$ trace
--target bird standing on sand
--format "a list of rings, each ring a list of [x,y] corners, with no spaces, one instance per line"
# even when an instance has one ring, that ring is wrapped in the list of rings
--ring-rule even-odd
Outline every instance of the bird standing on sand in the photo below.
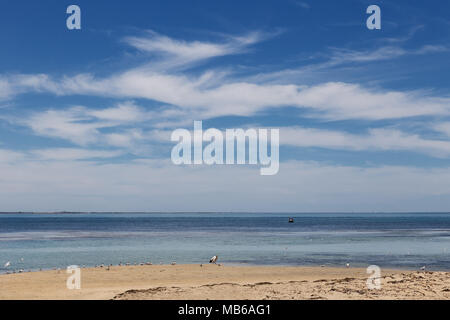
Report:
[[[420,270],[425,271],[426,270],[426,266],[422,266],[420,269]]]
[[[348,264],[347,262],[346,267],[349,268],[350,266],[349,262]]]
[[[215,265],[218,258],[218,256],[214,255],[216,256],[214,256],[210,259],[209,263],[214,263]]]

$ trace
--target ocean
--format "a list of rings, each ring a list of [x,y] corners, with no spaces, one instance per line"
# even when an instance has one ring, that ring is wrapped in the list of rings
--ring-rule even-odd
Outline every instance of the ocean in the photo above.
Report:
[[[12,214],[0,214],[0,273],[16,270],[34,271],[42,269],[65,268],[70,265],[89,266],[108,264],[151,262],[157,264],[207,263],[213,255],[219,256],[218,263],[240,265],[344,266],[348,263],[353,267],[366,267],[370,265],[377,265],[382,268],[417,269],[424,266],[431,270],[450,270],[450,213],[304,213],[300,214],[272,213],[136,213],[32,214]],[[289,216],[294,218],[294,223],[288,223]],[[4,267],[9,260],[10,266]]]

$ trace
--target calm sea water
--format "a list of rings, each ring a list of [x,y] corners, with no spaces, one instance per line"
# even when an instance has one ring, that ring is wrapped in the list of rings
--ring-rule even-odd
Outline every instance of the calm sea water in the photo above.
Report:
[[[55,268],[64,268],[70,265],[91,266],[99,264],[137,263],[150,261],[154,264],[165,263],[207,263],[211,256],[219,255],[219,262],[232,264],[281,265],[317,265],[342,266],[347,263],[363,267],[373,264],[386,267],[415,269],[425,265],[431,269],[450,270],[450,214],[419,213],[399,214],[376,213],[370,214],[297,214],[199,213],[153,214],[0,214],[0,272],[19,269],[32,270]],[[288,223],[288,217],[294,217],[295,223]],[[3,266],[8,260],[11,264],[7,269]]]

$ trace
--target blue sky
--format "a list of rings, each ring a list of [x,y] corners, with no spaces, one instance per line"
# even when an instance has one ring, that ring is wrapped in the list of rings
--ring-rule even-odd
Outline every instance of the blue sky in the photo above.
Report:
[[[0,172],[0,211],[32,210],[123,211],[448,211],[450,203],[450,93],[450,4],[446,1],[298,1],[131,1],[18,1],[4,3],[0,12]],[[203,120],[205,128],[268,127],[280,128],[280,171],[275,177],[261,177],[256,166],[174,166],[170,160],[170,133],[177,128],[192,129],[194,120]],[[82,30],[67,30],[65,9],[72,4],[80,5]],[[381,6],[382,30],[368,30],[366,8],[372,4]]]

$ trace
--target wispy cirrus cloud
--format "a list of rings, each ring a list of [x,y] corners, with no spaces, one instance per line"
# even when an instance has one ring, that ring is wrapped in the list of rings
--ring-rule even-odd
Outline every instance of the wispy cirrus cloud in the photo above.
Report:
[[[159,60],[152,61],[152,65],[147,67],[154,69],[166,69],[177,67],[187,67],[198,62],[207,60],[211,58],[244,53],[248,47],[261,41],[270,35],[259,32],[251,32],[247,34],[238,36],[226,36],[224,40],[220,42],[190,41],[175,39],[149,30],[142,36],[130,36],[124,38],[124,42],[144,53],[152,55]]]
[[[8,80],[0,78],[0,100],[9,98],[13,94],[12,89]]]
[[[315,147],[328,149],[361,151],[406,151],[414,153],[421,153],[433,157],[446,158],[450,158],[450,140],[426,139],[421,137],[417,134],[412,134],[395,129],[385,128],[377,128],[369,129],[366,134],[353,134],[342,131],[337,131],[322,129],[295,127],[285,127],[280,129],[280,144],[301,147]]]
[[[45,161],[59,161],[80,160],[91,159],[113,158],[119,156],[123,154],[123,152],[118,150],[94,150],[75,148],[47,148],[45,149],[41,149],[33,150],[29,152],[30,157],[34,160]]]
[[[304,85],[296,83],[280,84],[253,82],[208,70],[199,75],[194,75],[187,72],[164,72],[149,68],[145,65],[102,77],[91,74],[79,74],[55,79],[48,75],[17,75],[1,78],[0,88],[8,95],[12,92],[48,92],[59,96],[86,95],[124,99],[145,99],[161,103],[161,108],[149,110],[126,100],[108,108],[73,107],[64,109],[52,109],[23,116],[17,123],[27,126],[37,135],[69,141],[79,146],[106,146],[122,149],[131,148],[150,141],[163,142],[169,137],[167,129],[180,124],[190,124],[197,119],[209,119],[225,116],[253,116],[270,109],[293,107],[304,110],[307,117],[330,121],[343,120],[364,120],[373,121],[419,117],[450,117],[450,97],[436,96],[424,91],[400,91],[368,88],[358,84],[339,82],[327,82],[314,85]],[[370,129],[366,135],[298,127],[285,130],[281,140],[286,144],[301,147],[309,146],[334,149],[355,150],[402,150],[419,152],[432,156],[447,157],[449,153],[448,141],[424,139],[417,135],[390,129]],[[192,41],[180,41],[151,32],[144,38],[135,37],[127,38],[127,43],[147,53],[160,55],[160,59],[176,60],[187,64],[219,56],[239,53],[249,45],[257,42],[261,37],[253,35],[227,40],[221,44]],[[397,47],[383,47],[370,53],[337,49],[327,63],[329,67],[352,62],[357,63],[392,58],[407,54],[423,54],[447,50],[441,46],[424,46],[409,52]]]
[[[88,160],[92,160],[114,158],[122,155],[125,153],[120,150],[98,150],[82,148],[67,148],[50,148],[34,149],[23,151],[16,151],[8,149],[0,149],[0,163],[5,164],[12,164],[19,165],[23,163],[38,161],[65,161]]]
[[[68,141],[76,145],[85,147],[92,146],[101,147],[105,146],[123,149],[130,151],[140,143],[152,142],[153,143],[168,142],[170,135],[168,131],[159,129],[152,125],[160,119],[166,119],[167,115],[173,113],[165,111],[148,111],[128,101],[109,108],[93,109],[81,106],[76,106],[63,109],[50,109],[38,112],[32,112],[19,118],[6,118],[10,123],[30,128],[35,135]],[[63,159],[65,153],[71,160],[75,154],[83,155],[79,149],[65,149],[49,149],[46,155],[55,150]],[[103,154],[109,155],[101,150],[99,157]]]
[[[431,125],[431,128],[436,131],[444,134],[448,137],[450,138],[450,122],[438,122]]]
[[[380,41],[388,43],[394,43],[396,44],[406,42],[412,39],[419,32],[425,29],[425,25],[421,24],[411,27],[409,30],[405,35],[402,35],[394,37],[383,37]]]
[[[42,92],[56,94],[56,95],[61,94],[60,89],[61,91],[60,85],[53,80],[49,75],[45,74],[15,74],[11,75],[0,75],[0,100],[10,99],[19,94],[31,92]]]
[[[171,75],[136,69],[105,78],[99,78],[86,74],[51,82],[45,78],[45,83],[39,86],[40,90],[44,90],[46,84],[50,83],[50,90],[55,90],[61,95],[87,95],[111,97],[125,99],[147,99],[170,105],[205,119],[214,117],[230,115],[251,116],[268,108],[285,107],[295,107],[308,110],[311,116],[332,120],[359,119],[375,120],[404,118],[422,116],[448,116],[450,112],[450,98],[445,96],[434,96],[427,92],[415,91],[398,91],[378,89],[369,89],[357,84],[338,82],[325,83],[311,86],[292,84],[283,85],[243,82],[230,79],[216,86],[204,82],[201,76]],[[122,110],[131,114],[137,111],[130,109]]]
[[[73,107],[66,110],[50,110],[30,115],[23,123],[31,128],[36,134],[53,138],[66,140],[81,146],[108,146],[133,153],[133,147],[144,144],[170,143],[170,130],[164,129],[158,129],[152,126],[147,129],[137,127],[141,122],[151,118],[144,111],[133,104],[129,105],[119,105],[114,108],[99,109],[94,111],[81,107]],[[341,131],[294,126],[280,128],[281,144],[296,147],[312,147],[329,149],[359,151],[405,151],[424,154],[432,157],[445,158],[450,157],[450,141],[446,139],[431,139],[423,138],[417,134],[405,132],[397,129],[379,127],[367,129],[367,133],[350,133]],[[449,123],[439,123],[434,126],[435,130],[450,134]],[[124,112],[128,106],[140,116],[133,117]],[[61,149],[61,155],[67,150],[67,158],[73,158],[72,149]],[[101,130],[105,128],[109,128],[105,133]]]
[[[87,109],[83,110],[86,115],[100,120],[107,121],[122,123],[131,122],[140,122],[148,120],[152,116],[141,108],[136,105],[132,102],[126,102],[124,103],[119,103],[117,106],[108,108],[100,109]]]
[[[308,110],[310,116],[332,120],[357,119],[375,120],[404,118],[422,116],[448,116],[450,109],[450,98],[437,96],[425,92],[415,91],[399,91],[369,88],[355,83],[329,82],[307,85],[295,81],[279,84],[272,80],[284,78],[290,79],[289,74],[309,70],[328,69],[351,63],[361,63],[391,59],[406,55],[422,55],[450,50],[444,45],[426,45],[413,49],[406,49],[396,46],[384,46],[372,51],[368,50],[361,51],[333,48],[330,57],[323,63],[313,64],[297,70],[284,70],[268,74],[242,78],[233,74],[227,74],[213,69],[194,74],[179,70],[175,71],[170,68],[158,69],[144,65],[115,73],[108,76],[99,77],[94,74],[78,74],[56,78],[43,74],[24,74],[4,76],[0,78],[0,96],[7,97],[25,92],[48,92],[59,96],[78,95],[86,95],[124,99],[146,99],[168,105],[165,122],[170,123],[172,119],[170,114],[189,115],[205,119],[227,115],[248,116],[254,115],[269,108],[288,107],[295,107]],[[223,37],[222,42],[187,41],[175,39],[150,31],[141,36],[125,38],[126,43],[144,52],[157,55],[156,66],[161,62],[172,62],[189,64],[214,57],[242,53],[247,47],[260,41],[266,36],[261,31],[238,36]],[[89,115],[96,118],[109,116],[108,121],[114,121],[113,117],[145,118],[140,110],[129,106],[109,110],[93,111],[98,113]],[[96,130],[87,124],[82,126],[86,131],[85,139]],[[80,128],[81,124],[71,121],[65,125]],[[46,121],[52,115],[47,115]]]
[[[425,45],[415,48],[405,48],[398,45],[387,45],[381,46],[371,49],[356,50],[343,47],[342,48],[330,47],[327,52],[323,52],[314,55],[305,63],[298,67],[293,67],[286,69],[263,73],[250,76],[247,80],[262,83],[276,83],[297,82],[302,79],[312,78],[313,79],[326,77],[327,73],[334,71],[350,72],[348,71],[362,66],[367,68],[371,64],[397,59],[408,56],[420,56],[436,54],[444,54],[450,52],[450,45],[432,44]]]
[[[407,49],[397,46],[385,46],[372,50],[367,50],[363,51],[340,48],[332,48],[332,52],[329,60],[321,65],[318,66],[322,68],[336,66],[348,63],[359,63],[370,62],[394,59],[408,55],[421,55],[446,52],[450,51],[450,47],[442,45],[425,45],[415,49]]]
[[[0,119],[9,121],[0,123],[0,210],[33,210],[220,211],[315,211],[446,210],[450,204],[450,168],[446,167],[446,160],[450,159],[450,101],[446,63],[450,54],[444,22],[435,23],[435,18],[423,19],[423,7],[412,13],[401,6],[389,8],[400,19],[394,23],[385,18],[382,32],[370,32],[364,29],[364,10],[351,18],[351,6],[331,4],[333,10],[324,11],[326,5],[308,0],[292,0],[286,5],[261,4],[259,14],[254,14],[252,6],[221,6],[227,14],[212,16],[207,12],[191,12],[199,21],[178,20],[179,26],[173,28],[171,7],[159,14],[158,25],[169,34],[152,31],[138,31],[123,38],[124,24],[151,27],[156,20],[146,23],[142,16],[124,15],[105,40],[102,33],[75,35],[64,50],[48,51],[54,47],[43,38],[39,50],[27,52],[31,45],[19,43],[14,35],[5,43],[2,63],[10,73],[0,74]],[[280,127],[281,164],[278,176],[261,177],[254,166],[175,166],[170,162],[171,130],[182,127],[191,130],[194,120],[206,120],[203,128]],[[275,30],[280,23],[288,28],[275,41],[265,41],[277,35],[263,30]],[[284,13],[283,19],[267,19],[265,13]],[[319,159],[307,162],[287,160],[299,157]],[[224,30],[241,30],[234,34],[216,33]],[[342,13],[352,21],[341,24]],[[201,31],[207,22],[210,29]],[[74,49],[84,50],[78,55]]]
[[[293,4],[304,9],[310,9],[311,7],[312,6],[308,3],[304,1],[301,1],[296,0],[292,1]]]
[[[48,137],[54,137],[67,140],[80,145],[85,145],[97,142],[100,128],[110,127],[111,123],[101,122],[90,123],[91,118],[87,116],[83,107],[73,107],[66,110],[49,110],[33,114],[27,118],[19,120],[19,122],[30,127],[35,134]]]

